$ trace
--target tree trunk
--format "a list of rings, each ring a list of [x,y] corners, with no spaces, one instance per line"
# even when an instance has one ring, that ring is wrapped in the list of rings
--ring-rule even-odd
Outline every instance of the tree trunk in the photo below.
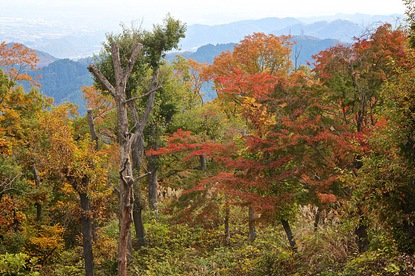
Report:
[[[200,169],[202,170],[206,170],[207,166],[206,157],[203,153],[202,155],[199,155],[200,165]]]
[[[134,194],[135,200],[133,210],[133,219],[135,231],[136,235],[133,248],[138,249],[141,247],[146,245],[144,225],[142,217],[142,212],[143,208],[141,200],[141,192],[139,186],[139,182],[134,188]],[[139,173],[141,170],[141,164],[144,152],[144,140],[142,136],[138,136],[133,143],[132,150],[132,155],[133,167],[135,171]]]
[[[93,115],[93,110],[88,108],[87,113],[87,120],[90,131],[91,138],[94,144],[94,148],[96,152],[97,151],[99,150],[98,138],[98,135],[96,131],[95,126]],[[92,223],[92,235],[93,241],[96,241],[97,237],[97,230],[94,221]]]
[[[249,206],[248,222],[249,224],[249,240],[250,242],[254,242],[256,238],[255,220],[255,209],[251,206]]]
[[[286,233],[287,237],[287,238],[292,249],[296,251],[297,250],[297,246],[291,229],[288,221],[284,219],[281,219],[281,222]]]
[[[86,276],[94,276],[94,264],[93,260],[92,241],[92,223],[90,207],[90,202],[88,197],[86,193],[79,193],[82,211],[81,214],[81,228],[83,239],[83,246],[85,266]]]
[[[136,245],[137,245],[136,249],[138,249],[142,247],[147,245],[145,237],[145,230],[143,221],[142,216],[142,211],[143,209],[141,201],[139,196],[137,194],[136,200],[134,206],[133,214],[135,230],[136,232],[136,240],[137,238]]]
[[[230,230],[229,226],[230,214],[230,208],[228,199],[226,197],[225,208],[225,218],[224,223],[225,231],[224,229],[225,239],[225,244],[226,246],[230,246]]]
[[[315,218],[314,223],[314,232],[317,232],[320,219],[321,212],[320,208],[317,207]]]
[[[148,176],[148,190],[149,204],[150,210],[154,211],[158,216],[158,171],[157,164],[155,167],[151,166],[149,167],[150,173]],[[156,157],[157,156],[152,156],[151,159]],[[149,165],[152,163],[150,160]]]
[[[36,208],[36,221],[39,222],[41,221],[42,217],[42,206],[40,202],[38,201],[34,204]],[[35,166],[32,166],[32,171],[34,175],[35,184],[37,189],[41,188],[40,187],[40,178],[38,174],[37,170]]]
[[[367,231],[367,227],[365,223],[364,224],[364,219],[363,215],[361,215],[359,221],[359,223],[356,229],[355,230],[356,237],[358,248],[359,253],[363,253],[367,251],[369,246],[369,239]]]
[[[97,150],[99,149],[98,140],[98,136],[95,129],[95,126],[93,118],[92,109],[88,109],[87,112],[87,119],[90,130],[91,138],[94,142],[94,146],[95,150]]]
[[[149,206],[150,210],[154,212],[158,215],[158,197],[157,199],[158,191],[158,175],[159,157],[155,155],[147,157],[148,165],[148,170],[150,174],[148,176],[148,192]],[[158,142],[159,136],[155,122],[149,126],[149,142],[150,147],[154,150],[158,150]]]
[[[134,200],[133,185],[134,181],[130,159],[130,150],[131,146],[129,142],[131,138],[129,140],[125,139],[120,139],[125,141],[120,143],[121,147],[120,154],[120,158],[122,162],[120,173],[121,182],[120,185],[120,219],[121,217],[120,226],[120,233],[118,253],[118,271],[119,275],[126,276],[127,274],[127,265],[128,251],[131,232],[132,214],[134,204]]]
[[[157,90],[158,76],[158,72],[157,70],[153,72],[151,85],[149,90],[154,92],[149,94],[146,109],[142,115],[141,119],[140,121],[139,116],[135,107],[134,102],[129,101],[129,109],[135,122],[137,126],[134,131],[135,137],[133,144],[132,151],[133,167],[137,173],[140,173],[144,154],[145,147],[144,134],[144,128],[147,122],[150,115],[150,112],[154,104],[155,98],[155,91]],[[138,247],[144,246],[146,245],[144,225],[142,217],[142,213],[143,207],[141,201],[141,194],[138,184],[134,189],[135,197],[137,198],[137,202],[134,207],[134,224],[135,228]],[[140,179],[148,174],[148,173],[138,177]]]

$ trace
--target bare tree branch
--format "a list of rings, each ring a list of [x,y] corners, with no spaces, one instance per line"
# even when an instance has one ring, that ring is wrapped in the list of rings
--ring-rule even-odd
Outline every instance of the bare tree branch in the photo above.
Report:
[[[108,80],[94,64],[90,64],[87,68],[93,75],[99,79],[99,80],[111,94],[115,99],[116,93],[116,91],[112,84],[108,81]]]
[[[123,89],[125,92],[126,82],[124,82],[124,79],[128,79],[129,78],[124,75],[124,70],[122,69],[120,57],[119,48],[118,44],[115,44],[115,43],[111,45],[111,50],[113,61],[114,70],[116,83],[116,87],[122,87]]]
[[[141,119],[138,125],[139,130],[137,130],[141,133],[143,133],[145,125],[146,125],[152,109],[153,107],[154,102],[155,98],[155,92],[158,85],[158,81],[159,71],[157,70],[155,71],[154,71],[151,85],[149,91],[151,91],[151,92],[148,99],[147,104],[145,111],[142,115]]]
[[[0,184],[1,189],[0,194],[2,194],[8,191],[13,190],[12,186],[13,182],[22,174],[19,174],[17,175],[12,179],[10,181],[6,182]]]
[[[132,98],[126,100],[125,102],[127,103],[131,101],[135,101],[135,100],[143,98],[149,95],[154,92],[155,92],[161,88],[163,86],[159,85],[161,86],[158,86],[154,89],[153,89],[142,95],[136,97],[132,97]]]
[[[128,66],[125,72],[123,83],[127,83],[128,79],[131,74],[133,70],[134,65],[137,60],[140,53],[143,47],[144,46],[140,43],[137,43],[137,44],[134,49],[128,62]]]

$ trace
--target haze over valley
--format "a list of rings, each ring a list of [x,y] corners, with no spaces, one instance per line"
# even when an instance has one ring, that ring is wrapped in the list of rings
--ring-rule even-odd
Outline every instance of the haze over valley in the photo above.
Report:
[[[246,35],[256,32],[263,32],[267,34],[302,36],[311,36],[321,39],[335,39],[345,42],[351,42],[353,37],[361,35],[365,30],[385,22],[389,22],[395,25],[402,22],[402,15],[398,14],[388,15],[338,14],[330,16],[300,18],[288,17],[282,18],[272,17],[254,20],[245,20],[224,24],[213,25],[193,24],[187,26],[186,37],[179,43],[183,51],[194,51],[199,47],[208,44],[214,44],[237,43]],[[98,28],[92,25],[76,25],[59,23],[42,19],[32,19],[5,17],[0,17],[0,37],[1,41],[21,43],[31,48],[46,52],[57,58],[64,58],[77,59],[87,57],[93,54],[98,54],[106,33],[117,32],[121,28]],[[139,26],[139,22],[122,22],[127,25],[134,24]]]

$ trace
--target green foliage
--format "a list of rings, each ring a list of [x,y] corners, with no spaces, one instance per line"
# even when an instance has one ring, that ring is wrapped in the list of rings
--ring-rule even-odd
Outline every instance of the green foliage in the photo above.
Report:
[[[115,44],[119,45],[121,61],[123,68],[127,67],[130,57],[126,55],[132,54],[132,50],[136,43],[140,43],[144,46],[142,52],[138,60],[135,64],[132,76],[129,78],[126,89],[127,93],[138,90],[142,87],[146,87],[145,84],[149,82],[142,78],[149,75],[145,73],[148,70],[157,70],[162,63],[165,52],[177,47],[180,38],[184,37],[185,27],[179,20],[175,20],[171,17],[167,15],[163,25],[155,25],[152,32],[140,30],[134,27],[128,28],[122,24],[122,33],[117,35],[113,34],[107,34],[107,43],[104,43],[104,49],[100,55],[94,57],[94,62],[100,70],[115,88],[111,52],[111,45]],[[104,90],[99,80],[95,79],[94,83],[102,90]]]
[[[36,264],[37,264],[37,258],[31,258],[26,254],[22,253],[14,254],[5,253],[5,254],[0,255],[0,274],[5,275],[14,276],[20,275],[37,276],[41,274],[37,270],[39,269]]]
[[[349,261],[345,267],[341,275],[408,275],[412,275],[415,271],[413,264],[413,257],[406,255],[400,255],[395,252],[391,251],[389,247],[376,250],[371,250],[364,253]]]
[[[164,19],[163,25],[153,25],[153,32],[144,32],[144,37],[143,44],[145,48],[145,52],[149,60],[151,67],[156,68],[160,65],[160,59],[164,58],[165,52],[167,52],[178,47],[179,40],[185,36],[186,26],[182,24],[179,20],[176,20],[169,15]]]

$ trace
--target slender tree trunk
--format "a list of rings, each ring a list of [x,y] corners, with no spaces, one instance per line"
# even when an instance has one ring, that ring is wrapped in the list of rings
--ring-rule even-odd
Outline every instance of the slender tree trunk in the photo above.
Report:
[[[137,242],[137,249],[147,245],[147,243],[145,237],[145,232],[144,223],[142,217],[142,213],[143,207],[139,196],[137,194],[136,200],[134,205],[133,216]]]
[[[133,219],[136,236],[136,240],[135,242],[136,246],[134,248],[138,249],[142,247],[147,245],[145,238],[145,233],[144,222],[142,216],[142,212],[143,208],[141,198],[141,193],[139,185],[135,185],[134,189],[134,193],[135,199],[133,211]],[[141,168],[141,164],[144,153],[144,136],[138,136],[133,144],[132,161],[133,159],[133,167],[135,171],[140,172]]]
[[[287,238],[292,249],[296,251],[297,250],[297,246],[291,229],[288,221],[284,219],[281,219],[281,222],[286,233],[287,237]]]
[[[98,137],[98,135],[96,131],[95,126],[93,115],[93,111],[92,109],[88,109],[87,112],[87,120],[90,131],[91,138],[94,144],[94,148],[97,152],[99,150]],[[96,241],[97,235],[97,230],[94,221],[92,221],[92,235],[93,241]]]
[[[149,95],[146,108],[140,120],[137,111],[135,107],[134,102],[129,101],[129,109],[131,112],[133,118],[137,125],[134,132],[136,138],[133,143],[133,152],[132,156],[133,162],[133,167],[139,174],[141,170],[145,147],[144,134],[144,129],[146,125],[155,100],[155,91],[157,90],[158,82],[158,72],[157,70],[153,72],[152,81],[149,90],[152,91]],[[139,247],[146,245],[144,225],[142,217],[142,213],[143,207],[141,201],[141,193],[138,184],[137,184],[134,190],[137,201],[137,206],[134,207],[134,224],[136,233],[137,243]],[[139,179],[147,175],[148,173],[139,177]]]
[[[314,223],[314,232],[317,232],[319,223],[320,222],[320,218],[321,212],[320,208],[317,207],[315,218]]]
[[[150,210],[154,212],[158,215],[158,197],[157,199],[158,191],[158,172],[159,160],[158,156],[153,155],[147,158],[148,162],[148,170],[150,174],[148,176],[148,192],[149,206]],[[159,137],[156,124],[152,123],[149,127],[149,144],[153,150],[158,150],[158,141]]]
[[[365,221],[365,219],[363,215],[360,215],[359,222],[359,223],[356,229],[355,230],[356,237],[358,248],[359,253],[363,253],[367,251],[369,246],[369,239],[367,231],[367,227],[364,221]]]
[[[365,223],[365,217],[362,211],[360,206],[358,206],[359,223],[355,230],[357,242],[359,253],[363,253],[363,252],[367,251],[369,244],[369,240],[367,231],[367,227]],[[356,121],[357,133],[362,132],[366,122],[366,117],[367,113],[366,108],[366,90],[362,89],[360,92],[360,100],[359,98],[361,104],[357,112],[356,117]],[[360,156],[355,158],[354,167],[354,172],[357,177],[357,170],[363,166]],[[358,88],[357,80],[355,80],[355,86]]]
[[[206,170],[207,166],[206,155],[202,154],[203,155],[199,155],[200,165],[200,169],[202,170]]]
[[[248,215],[249,233],[249,240],[250,242],[254,242],[256,238],[255,218],[255,209],[251,206],[249,206]]]
[[[98,140],[98,136],[96,132],[95,127],[92,111],[92,109],[88,109],[87,112],[87,119],[90,130],[91,138],[94,142],[95,151],[99,149]]]
[[[225,207],[225,214],[224,225],[225,231],[224,229],[225,240],[225,244],[226,246],[230,246],[230,229],[229,225],[230,215],[230,209],[229,202],[228,198],[226,198]]]
[[[90,202],[88,197],[86,193],[79,193],[82,211],[81,216],[81,227],[83,239],[83,246],[86,276],[94,276],[94,266],[92,246],[92,222],[90,206]]]
[[[150,209],[158,215],[158,171],[157,164],[155,167],[151,166],[149,167],[150,173],[148,176],[148,189],[149,205]],[[157,156],[153,156],[149,158],[154,158]],[[152,163],[150,160],[149,165]]]
[[[37,200],[35,204],[36,210],[36,221],[39,222],[41,221],[42,217],[42,206],[40,202],[38,201]],[[32,171],[34,175],[35,184],[37,189],[41,188],[40,187],[40,178],[38,174],[37,170],[35,166],[32,166]]]

